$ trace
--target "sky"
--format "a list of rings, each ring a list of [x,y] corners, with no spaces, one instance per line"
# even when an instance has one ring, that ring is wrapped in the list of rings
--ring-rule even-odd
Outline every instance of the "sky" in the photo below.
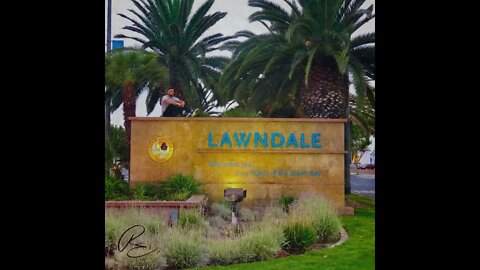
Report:
[[[215,13],[216,11],[227,12],[226,16],[205,32],[205,36],[217,33],[221,33],[225,35],[231,35],[242,30],[248,30],[258,34],[267,32],[266,28],[261,23],[248,23],[248,16],[259,9],[247,6],[248,0],[216,0],[207,14]],[[131,0],[112,0],[112,40],[116,34],[134,35],[135,33],[125,30],[121,28],[132,23],[116,14],[122,13],[130,17],[132,14],[127,10],[136,8]],[[146,109],[145,103],[147,91],[144,91],[137,100],[136,116],[147,116]],[[120,106],[111,116],[111,124],[119,126],[123,126],[123,111]],[[356,35],[375,31],[375,18],[357,30]],[[157,102],[157,105],[149,117],[159,117],[161,113],[160,106]],[[140,43],[129,39],[124,39],[124,46],[135,46]],[[195,0],[192,9],[192,13],[196,11],[200,5],[206,0]],[[270,0],[288,10],[288,5],[282,0]],[[363,7],[367,7],[373,3],[375,12],[375,0],[366,0]],[[105,8],[105,34],[106,32],[107,13],[107,8]],[[107,0],[105,0],[105,7],[107,6]],[[106,34],[105,35],[105,45],[106,43]]]

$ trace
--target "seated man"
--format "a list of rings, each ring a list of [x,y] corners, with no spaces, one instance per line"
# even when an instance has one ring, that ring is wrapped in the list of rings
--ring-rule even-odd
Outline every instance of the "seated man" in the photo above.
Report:
[[[182,116],[191,117],[195,116],[198,111],[198,109],[192,112],[189,108],[185,107],[185,101],[183,101],[174,96],[175,90],[171,88],[167,90],[167,95],[163,96],[160,102],[162,111],[162,116],[167,117],[173,117],[177,116],[182,115]]]

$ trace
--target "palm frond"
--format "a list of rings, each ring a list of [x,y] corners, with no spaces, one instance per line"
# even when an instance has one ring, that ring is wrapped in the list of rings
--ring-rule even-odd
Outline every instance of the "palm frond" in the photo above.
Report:
[[[153,87],[149,87],[147,96],[146,101],[147,115],[151,115],[149,114],[154,110],[156,105],[158,104],[160,97],[160,91],[163,91],[163,89],[158,88],[151,86]]]
[[[351,57],[350,62],[350,68],[353,79],[353,84],[355,88],[357,96],[357,105],[362,108],[364,101],[367,89],[367,84],[365,78],[365,74],[362,67],[361,63],[353,57]]]
[[[114,91],[112,96],[111,99],[111,112],[113,113],[115,111],[122,105],[123,101],[122,92],[120,88],[119,88]]]
[[[252,32],[247,30],[242,30],[244,31],[239,31],[234,34],[233,36],[234,38],[243,37],[250,38],[256,35]]]
[[[307,59],[308,53],[305,49],[296,51],[294,55],[291,63],[290,70],[288,74],[288,78],[292,79],[292,77],[297,68],[298,65],[303,62]]]
[[[191,40],[196,40],[207,30],[215,24],[220,20],[225,17],[227,13],[225,12],[215,12],[214,14],[208,15],[202,18],[195,29],[193,31],[191,36]]]
[[[359,46],[364,46],[370,44],[375,43],[375,33],[368,33],[360,35],[359,35],[351,39],[350,46],[354,49]]]
[[[305,85],[308,85],[309,73],[310,75],[311,67],[312,63],[315,56],[315,55],[317,48],[313,48],[315,49],[309,51],[308,53],[308,57],[307,64],[305,68]]]
[[[208,0],[203,4],[199,7],[187,24],[185,29],[186,37],[189,41],[190,43],[194,43],[194,41],[198,39],[199,35],[196,33],[195,29],[199,28],[199,26],[204,19],[206,15],[206,14],[210,9],[214,2],[214,0]]]

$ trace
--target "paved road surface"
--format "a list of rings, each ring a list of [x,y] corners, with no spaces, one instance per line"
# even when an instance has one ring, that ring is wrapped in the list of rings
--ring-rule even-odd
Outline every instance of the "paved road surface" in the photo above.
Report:
[[[371,175],[365,174],[355,175],[357,174],[353,173],[351,175],[351,192],[354,193],[368,196],[374,199],[375,199],[375,175]]]

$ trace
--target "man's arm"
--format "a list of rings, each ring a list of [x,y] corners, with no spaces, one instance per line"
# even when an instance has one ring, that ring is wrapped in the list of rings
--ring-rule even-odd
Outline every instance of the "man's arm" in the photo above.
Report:
[[[173,98],[178,104],[178,106],[183,107],[185,106],[185,101],[183,101],[176,97],[173,97]]]
[[[162,103],[172,105],[179,106],[183,107],[184,106],[184,102],[178,99],[178,98],[174,100],[172,99],[163,99],[162,97]]]

